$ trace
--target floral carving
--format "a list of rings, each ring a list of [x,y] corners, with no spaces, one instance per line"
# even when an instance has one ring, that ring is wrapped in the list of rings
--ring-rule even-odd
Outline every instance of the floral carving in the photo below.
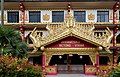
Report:
[[[90,20],[94,20],[95,19],[95,15],[91,13],[88,15],[88,19]]]
[[[46,14],[44,15],[43,16],[43,20],[45,21],[49,21],[50,17],[50,15]]]

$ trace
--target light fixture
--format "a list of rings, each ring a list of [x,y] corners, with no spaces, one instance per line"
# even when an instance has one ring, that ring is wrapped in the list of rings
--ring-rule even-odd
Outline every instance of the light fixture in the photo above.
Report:
[[[74,56],[71,54],[69,54],[69,56]]]
[[[60,60],[62,57],[63,56],[59,56]]]
[[[84,56],[80,56],[80,59],[84,58],[82,57]]]

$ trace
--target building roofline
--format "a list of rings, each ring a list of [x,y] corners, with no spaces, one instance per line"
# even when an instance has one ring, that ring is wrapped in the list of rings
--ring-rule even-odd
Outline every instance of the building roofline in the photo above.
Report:
[[[33,10],[48,9],[48,10],[53,9],[58,9],[56,10],[60,9],[64,10],[67,9],[67,6],[69,2],[23,2],[25,6],[26,10],[29,10],[27,9],[32,10],[33,8]],[[103,2],[105,1],[101,2],[103,1],[99,2],[70,2],[71,4],[72,9],[112,9],[112,8],[115,3],[115,1]],[[7,10],[19,10],[19,2],[4,2],[4,9]]]

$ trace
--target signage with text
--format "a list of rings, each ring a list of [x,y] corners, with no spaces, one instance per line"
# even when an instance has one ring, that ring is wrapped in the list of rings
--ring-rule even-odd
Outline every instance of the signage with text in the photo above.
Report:
[[[96,46],[92,44],[80,39],[75,37],[70,36],[65,38],[64,38],[51,44],[46,46],[46,48],[87,48],[96,47]]]

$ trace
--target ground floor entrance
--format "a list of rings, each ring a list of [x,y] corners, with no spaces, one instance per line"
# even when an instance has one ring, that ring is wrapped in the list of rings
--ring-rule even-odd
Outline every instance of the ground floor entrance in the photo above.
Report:
[[[74,54],[68,55],[70,54],[66,54],[62,55],[53,55],[51,59],[49,64],[50,66],[55,65],[57,66],[57,69],[58,73],[79,73],[83,74],[85,70],[84,66],[87,65],[92,65],[93,64],[89,56],[90,55],[82,55]]]

